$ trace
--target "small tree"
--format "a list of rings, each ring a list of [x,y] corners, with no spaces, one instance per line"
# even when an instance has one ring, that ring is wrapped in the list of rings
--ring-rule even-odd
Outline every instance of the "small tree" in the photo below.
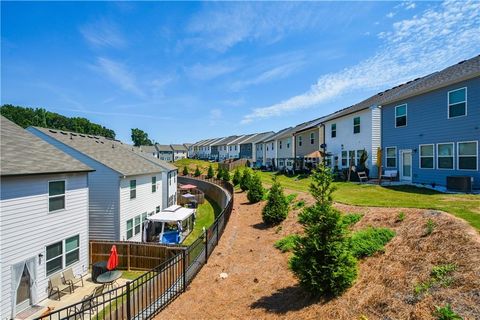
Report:
[[[207,174],[207,178],[210,179],[214,177],[214,171],[212,166],[210,163]]]
[[[378,174],[379,184],[381,183],[381,178],[383,157],[383,153],[382,148],[378,147],[377,150],[377,154],[376,165]]]
[[[234,186],[238,185],[240,182],[242,177],[240,171],[237,166],[233,176],[232,182]]]
[[[222,180],[228,182],[229,182],[231,178],[230,175],[229,171],[226,168],[224,171],[223,169]]]
[[[265,224],[269,225],[273,225],[277,224],[286,219],[289,210],[289,206],[282,187],[278,181],[276,176],[274,176],[272,186],[268,195],[268,201],[266,205],[262,211],[262,218]]]
[[[223,174],[223,170],[219,165],[217,173],[216,178],[220,180],[221,178],[222,180]]]
[[[251,178],[251,180],[248,187],[247,199],[248,199],[250,203],[256,203],[262,200],[265,191],[264,190],[260,177],[255,173]]]
[[[189,171],[187,166],[185,165],[183,169],[182,175],[183,174],[185,176],[189,174]]]
[[[247,168],[251,167],[251,164],[249,160],[247,158],[245,165]]]
[[[201,172],[198,166],[198,164],[194,173],[195,178],[196,177],[199,177],[201,174]]]
[[[303,226],[305,236],[299,238],[295,245],[290,263],[290,267],[300,282],[300,285],[314,295],[331,296],[336,296],[342,293],[353,284],[357,276],[357,261],[354,257],[349,246],[347,235],[347,226],[342,222],[340,212],[332,207],[332,194],[335,189],[332,185],[333,179],[329,168],[322,164],[315,171],[312,177],[313,181],[310,188],[311,193],[316,200],[315,204],[305,209],[299,216],[299,221]]]
[[[250,171],[247,167],[243,171],[242,178],[241,176],[240,183],[240,187],[242,191],[246,191],[248,190],[252,179]]]

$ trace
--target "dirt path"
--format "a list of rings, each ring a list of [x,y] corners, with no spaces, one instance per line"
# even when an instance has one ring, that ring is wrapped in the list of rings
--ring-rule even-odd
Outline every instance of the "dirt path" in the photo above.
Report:
[[[264,228],[260,214],[263,203],[252,205],[248,204],[244,193],[237,193],[232,216],[224,233],[208,262],[193,281],[188,290],[163,311],[157,318],[182,319],[357,319],[364,314],[369,319],[430,319],[434,306],[450,302],[465,319],[480,319],[480,244],[477,233],[464,222],[449,215],[428,210],[354,207],[342,205],[337,205],[342,211],[364,213],[364,217],[355,228],[364,228],[370,225],[391,227],[398,235],[387,245],[385,253],[360,261],[359,276],[355,285],[339,298],[329,301],[312,300],[297,285],[297,281],[287,267],[289,254],[282,254],[273,247],[273,243],[284,236],[301,230],[297,222],[298,212],[291,212],[281,228]],[[431,267],[437,264],[451,262],[458,264],[454,284],[448,288],[437,288],[417,302],[412,297],[414,283],[428,279]],[[438,224],[435,232],[427,237],[423,237],[425,221],[431,218]],[[407,217],[402,223],[396,223],[395,218],[399,211],[405,212]],[[225,280],[218,277],[223,271],[229,275]],[[303,194],[298,197],[308,200],[308,196]]]

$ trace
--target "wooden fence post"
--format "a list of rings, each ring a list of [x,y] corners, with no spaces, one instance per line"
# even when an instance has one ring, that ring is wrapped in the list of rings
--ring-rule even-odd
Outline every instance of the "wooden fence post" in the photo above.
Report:
[[[130,244],[127,244],[127,270],[130,271]]]

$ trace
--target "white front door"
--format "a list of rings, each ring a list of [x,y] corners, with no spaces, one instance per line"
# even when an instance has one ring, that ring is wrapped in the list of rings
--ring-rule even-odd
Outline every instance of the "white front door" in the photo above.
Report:
[[[405,181],[411,181],[412,179],[412,151],[410,150],[400,150],[400,180]]]

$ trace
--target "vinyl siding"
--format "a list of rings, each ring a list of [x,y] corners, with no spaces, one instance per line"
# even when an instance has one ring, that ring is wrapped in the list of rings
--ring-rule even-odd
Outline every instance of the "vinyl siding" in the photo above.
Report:
[[[447,176],[469,176],[474,178],[474,188],[480,188],[480,171],[457,170],[457,158],[454,157],[455,170],[429,169],[419,169],[419,144],[433,144],[455,142],[454,153],[457,154],[457,142],[468,141],[480,141],[480,77],[471,80],[463,82],[417,96],[406,99],[393,104],[382,106],[382,148],[397,146],[397,170],[399,170],[399,151],[405,149],[412,149],[412,183],[445,185]],[[449,119],[447,112],[448,101],[447,92],[453,90],[467,86],[467,116]],[[395,129],[395,106],[407,103],[407,126]],[[477,168],[480,168],[480,157],[477,156]],[[385,164],[386,151],[383,162]]]
[[[162,206],[163,202],[162,201],[162,173],[160,172],[156,174],[133,176],[122,178],[120,182],[120,223],[119,232],[120,236],[118,240],[141,241],[141,232],[129,239],[126,238],[126,223],[128,219],[133,219],[138,215],[154,213],[157,206]],[[130,199],[130,180],[136,180],[136,198]],[[151,180],[154,175],[157,180],[157,191],[153,193],[152,188]]]
[[[276,140],[277,156],[278,159],[293,159],[294,155],[295,139],[293,135],[291,136],[286,137]],[[282,148],[280,148],[280,140],[282,144]],[[289,145],[289,147],[287,147],[287,142]]]
[[[254,161],[255,161],[253,155],[254,152],[253,147],[253,143],[248,143],[246,144],[241,144],[240,146],[240,150],[239,157],[243,159],[251,159]]]
[[[297,142],[295,147],[295,151],[296,157],[302,157],[315,151],[320,151],[320,146],[323,142],[323,127],[316,127],[311,129],[301,132],[295,135],[295,139]],[[314,144],[311,144],[310,137],[310,133],[314,133]],[[302,146],[298,146],[298,137],[302,137]]]
[[[381,109],[377,107],[378,108],[373,108],[371,113],[372,119],[372,134],[371,138],[372,144],[371,150],[369,152],[370,163],[372,164],[370,168],[371,171],[369,176],[374,177],[378,176],[378,170],[376,166],[377,158],[377,154],[378,148],[381,148]]]
[[[46,274],[46,246],[76,235],[80,235],[80,260],[69,267],[73,268],[75,274],[85,274],[88,269],[88,182],[87,173],[70,174],[42,175],[19,177],[2,177],[1,186],[0,265],[2,283],[1,298],[1,319],[10,318],[11,314],[11,269],[12,265],[34,257],[36,261],[37,285],[37,302],[47,298],[48,280]],[[52,180],[66,180],[66,210],[48,213],[48,182]],[[38,254],[44,254],[40,264]]]
[[[118,216],[119,210],[119,196],[120,174],[97,161],[90,158],[84,154],[33,128],[28,128],[29,131],[44,140],[94,169],[94,172],[89,173],[89,188],[90,236],[91,239],[102,240],[117,240],[121,238],[118,232],[119,224]]]

